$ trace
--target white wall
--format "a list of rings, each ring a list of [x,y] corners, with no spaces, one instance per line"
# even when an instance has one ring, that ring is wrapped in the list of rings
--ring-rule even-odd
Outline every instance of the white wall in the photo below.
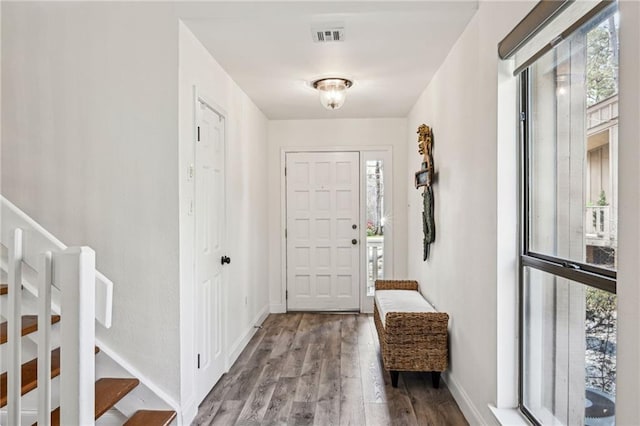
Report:
[[[181,13],[169,4],[99,3],[3,3],[2,30],[3,93],[2,193],[69,245],[86,244],[96,249],[98,268],[114,281],[114,324],[111,330],[97,330],[100,340],[187,410],[183,418],[188,424],[200,401],[193,400],[193,275],[193,224],[185,212],[194,189],[186,183],[187,167],[193,157],[192,85],[227,114],[227,150],[228,254],[233,260],[226,273],[231,284],[225,300],[227,312],[226,345],[231,364],[254,332],[253,324],[260,322],[268,313],[266,184],[267,120],[178,19]]]
[[[282,214],[281,209],[281,153],[283,148],[311,148],[332,147],[358,149],[360,147],[392,147],[394,176],[393,191],[393,216],[392,220],[394,245],[394,275],[398,278],[406,278],[406,245],[407,231],[405,219],[406,213],[406,190],[403,171],[406,163],[406,118],[388,118],[386,119],[342,119],[320,120],[278,120],[270,121],[268,127],[268,185],[269,206],[268,211],[269,245],[269,280],[271,312],[285,312],[285,301],[282,292],[282,269],[281,246],[282,242],[281,227]]]
[[[195,364],[194,341],[194,284],[193,269],[194,226],[193,217],[188,214],[189,205],[194,195],[194,185],[187,180],[188,166],[194,162],[194,110],[193,86],[197,86],[198,94],[216,105],[226,115],[227,149],[227,254],[233,259],[226,269],[228,290],[224,296],[226,312],[226,346],[230,365],[240,353],[255,330],[253,326],[262,322],[268,313],[267,250],[267,182],[265,176],[267,172],[267,119],[262,113],[231,79],[185,25],[180,23],[179,33],[180,163],[180,241],[181,312],[180,319],[182,354],[181,370],[182,374],[181,395],[185,422],[190,422],[195,415],[199,401],[193,400]]]
[[[512,239],[516,218],[506,216],[499,208],[498,201],[510,203],[503,207],[515,211],[516,193],[498,195],[498,185],[502,191],[516,191],[516,186],[503,180],[516,172],[512,166],[498,178],[498,155],[503,162],[516,162],[514,147],[498,148],[498,84],[499,60],[497,56],[497,45],[504,35],[523,18],[532,6],[532,2],[491,2],[481,1],[477,12],[437,73],[411,111],[408,118],[408,164],[405,180],[408,191],[408,275],[420,281],[422,291],[437,308],[450,314],[450,367],[445,379],[470,424],[491,424],[496,423],[488,408],[489,403],[496,404],[498,359],[497,338],[498,280],[509,275],[509,252],[513,271],[515,268],[515,245],[498,247],[498,233],[504,237],[504,226],[510,227]],[[422,197],[412,184],[414,172],[420,168],[421,157],[415,153],[416,139],[414,133],[421,122],[432,126],[434,134],[433,156],[438,178],[434,186],[435,204],[436,239],[427,262],[422,262]],[[512,144],[517,144],[516,134],[511,127]]]
[[[177,399],[179,386],[178,283],[178,220],[177,117],[178,113],[177,20],[171,16],[171,5],[156,4],[152,7],[139,3],[3,3],[2,24],[2,193],[68,245],[89,245],[97,251],[97,268],[114,281],[113,326],[110,330],[96,329],[99,338],[172,397]]]
[[[618,245],[618,298],[617,376],[616,399],[616,423],[620,425],[638,424],[640,420],[640,329],[639,325],[640,319],[640,175],[640,83],[638,77],[640,73],[640,3],[633,1],[621,1],[619,5],[620,9],[620,103],[619,130]]]
[[[1,73],[2,68],[1,63],[2,65],[2,44],[1,40],[2,28],[2,2],[0,2],[0,153],[2,146],[2,100],[2,71]],[[0,158],[0,188],[1,190],[2,174],[2,167],[1,156]]]

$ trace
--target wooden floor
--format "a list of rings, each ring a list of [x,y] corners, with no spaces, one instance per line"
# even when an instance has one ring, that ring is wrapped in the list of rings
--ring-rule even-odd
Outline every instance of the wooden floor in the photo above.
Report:
[[[194,425],[276,425],[464,425],[468,424],[443,382],[438,389],[433,389],[429,373],[401,373],[398,388],[392,388],[389,373],[383,370],[375,327],[371,315],[290,313],[270,315],[243,352],[228,374],[224,375],[203,402],[194,421]]]

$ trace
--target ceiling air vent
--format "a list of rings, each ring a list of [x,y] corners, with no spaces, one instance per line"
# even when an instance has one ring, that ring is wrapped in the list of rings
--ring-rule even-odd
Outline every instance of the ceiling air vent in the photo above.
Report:
[[[339,42],[344,41],[344,28],[338,27],[334,27],[330,28],[312,28],[312,35],[314,42],[322,43],[331,42]]]

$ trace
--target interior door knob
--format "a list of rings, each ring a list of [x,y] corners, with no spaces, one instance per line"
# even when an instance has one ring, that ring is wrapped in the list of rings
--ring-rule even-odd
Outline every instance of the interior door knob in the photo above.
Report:
[[[357,239],[352,239],[351,241],[353,245],[356,245],[358,243]]]
[[[228,256],[222,256],[221,259],[221,263],[223,266],[226,262],[226,264],[230,264],[231,260]]]

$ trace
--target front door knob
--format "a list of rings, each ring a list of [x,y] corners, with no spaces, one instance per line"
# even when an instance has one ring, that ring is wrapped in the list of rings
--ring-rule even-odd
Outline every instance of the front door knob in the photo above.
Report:
[[[357,239],[352,239],[352,241],[351,241],[353,245],[356,245],[358,243]]]
[[[227,256],[222,256],[221,259],[221,263],[223,266],[226,262],[226,264],[230,264],[231,259]]]

